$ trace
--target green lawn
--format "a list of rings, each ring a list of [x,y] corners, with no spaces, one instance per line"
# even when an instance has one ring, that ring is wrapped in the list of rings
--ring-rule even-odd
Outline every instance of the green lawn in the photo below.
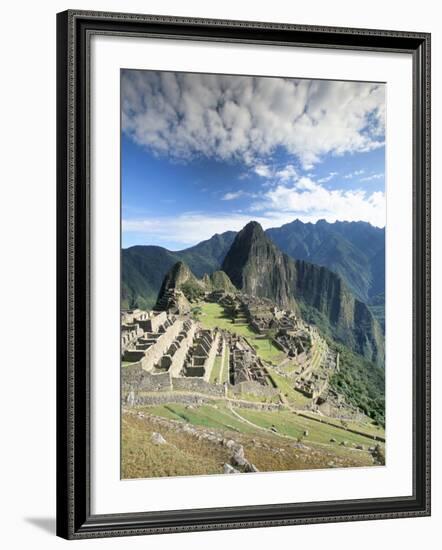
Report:
[[[215,303],[200,302],[198,306],[202,308],[202,313],[199,319],[203,327],[208,328],[218,327],[239,335],[245,337],[248,341],[255,349],[260,357],[264,360],[272,363],[277,364],[284,359],[284,354],[273,344],[269,338],[259,336],[250,328],[248,324],[242,323],[232,323],[231,319],[225,316],[223,307]]]
[[[274,412],[262,411],[256,411],[248,409],[235,409],[241,416],[259,426],[266,428],[270,428],[274,426],[280,434],[288,435],[297,438],[302,438],[307,442],[326,444],[330,443],[331,438],[337,439],[336,445],[343,441],[347,441],[349,445],[352,444],[362,444],[366,446],[371,446],[374,444],[372,439],[345,431],[337,427],[334,427],[301,417],[288,411],[278,411]],[[303,436],[305,429],[309,432],[308,436]]]
[[[296,438],[301,438],[306,442],[324,444],[329,444],[332,438],[337,439],[334,445],[338,446],[343,441],[347,441],[349,446],[353,444],[362,444],[368,447],[374,444],[372,439],[349,432],[345,430],[299,416],[289,411],[260,411],[242,408],[233,409],[243,418],[262,428],[270,429],[273,425],[277,431],[274,435],[286,435]],[[141,408],[152,414],[170,419],[184,421],[197,426],[235,431],[246,434],[253,434],[262,433],[259,429],[243,421],[232,413],[229,409],[220,402],[216,407],[211,405],[203,405],[193,408],[188,408],[181,404],[170,404]],[[308,436],[303,436],[305,429],[309,432]]]
[[[213,384],[218,383],[220,383],[220,379],[222,363],[222,359],[220,356],[216,356],[215,358],[213,367],[211,372],[209,381]]]
[[[385,437],[385,430],[381,427],[375,424],[371,418],[367,417],[367,422],[362,422],[351,420],[345,421],[345,424],[348,428],[357,430],[374,435],[378,436]],[[325,421],[333,424],[339,427],[343,427],[343,423],[339,419],[331,417],[323,417]],[[320,416],[314,413],[310,413],[309,411],[303,411],[303,413],[312,418],[321,418]]]
[[[276,404],[280,402],[279,394],[269,397],[256,395],[256,394],[246,392],[234,393],[232,391],[228,391],[228,397],[232,399],[249,401],[257,403],[272,403]]]
[[[183,404],[171,404],[148,407],[141,408],[154,415],[176,420],[181,420],[198,426],[202,426],[210,428],[218,428],[236,431],[243,433],[256,433],[256,429],[246,423],[241,421],[230,411],[225,407],[220,404],[215,407],[210,405],[204,405],[193,408],[187,408]]]
[[[221,378],[220,382],[223,384],[229,381],[229,360],[230,352],[228,346],[225,346],[224,357],[223,363],[222,365]]]

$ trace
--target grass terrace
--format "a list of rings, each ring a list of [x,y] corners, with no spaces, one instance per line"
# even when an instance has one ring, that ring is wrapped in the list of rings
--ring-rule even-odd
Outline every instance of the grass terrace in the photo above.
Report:
[[[143,407],[142,410],[145,410],[151,414],[174,420],[179,420],[190,423],[194,425],[208,428],[223,429],[245,433],[255,433],[257,430],[240,420],[225,406],[220,403],[216,405],[203,405],[193,408],[189,408],[184,405],[171,403],[171,404],[162,405],[151,407]]]
[[[294,381],[275,372],[273,369],[269,368],[268,372],[274,383],[290,405],[301,408],[311,403],[311,399],[305,396],[300,392],[294,389]]]
[[[222,357],[216,355],[214,363],[210,376],[210,383],[215,384],[220,383],[221,371],[223,363],[222,362]]]
[[[374,445],[373,439],[349,432],[337,426],[335,427],[302,417],[288,411],[256,411],[248,409],[234,409],[241,417],[258,426],[269,429],[273,428],[276,429],[278,434],[285,435],[318,444],[329,444],[331,439],[336,439],[337,444],[346,441],[348,445],[357,444],[368,446]],[[304,436],[304,431],[308,431],[308,436]]]
[[[204,405],[190,408],[180,404],[170,404],[140,408],[151,414],[173,420],[178,420],[202,427],[216,429],[223,429],[245,434],[259,434],[264,429],[268,430],[272,428],[276,430],[272,436],[288,436],[295,439],[301,439],[306,442],[329,445],[332,438],[336,439],[336,446],[345,440],[349,445],[360,444],[371,447],[374,443],[373,439],[349,432],[338,425],[332,426],[308,419],[286,410],[274,411],[260,411],[236,407],[231,410],[228,405],[220,401],[215,405]],[[307,429],[308,436],[303,435]]]
[[[209,329],[217,327],[245,337],[254,348],[259,356],[265,361],[275,364],[277,364],[283,360],[285,356],[283,352],[276,347],[269,338],[258,335],[253,331],[247,323],[241,322],[233,323],[231,319],[225,315],[223,307],[216,303],[210,303],[202,302],[198,304],[202,311],[199,319],[203,327]]]

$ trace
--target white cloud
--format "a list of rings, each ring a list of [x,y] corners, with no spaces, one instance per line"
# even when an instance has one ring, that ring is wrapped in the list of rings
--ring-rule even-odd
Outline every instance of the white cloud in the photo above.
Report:
[[[229,192],[225,194],[221,197],[221,200],[228,201],[238,199],[248,194],[243,191],[240,190],[236,192]]]
[[[377,173],[361,178],[360,177],[360,181],[371,181],[381,179],[385,178],[384,177],[384,173]]]
[[[279,179],[284,182],[289,181],[295,181],[299,178],[297,171],[293,165],[291,163],[284,167],[284,168],[277,171],[276,172],[275,176]]]
[[[267,180],[269,184],[280,182],[295,181],[299,178],[298,172],[293,164],[289,163],[285,165],[281,165],[277,166],[263,163],[259,163],[251,166],[249,170],[253,172],[257,175]],[[251,172],[242,173],[242,179],[246,178]]]
[[[344,176],[345,179],[352,179],[365,173],[365,170],[363,169],[359,170],[357,170],[349,173],[345,175]]]
[[[383,192],[374,192],[370,194],[363,190],[359,189],[346,190],[340,189],[329,190],[318,183],[307,177],[302,177],[293,186],[279,185],[267,191],[261,199],[252,205],[252,210],[260,213],[266,217],[270,216],[291,214],[292,219],[297,217],[305,221],[316,221],[323,218],[330,222],[338,220],[357,221],[361,220],[369,222],[375,226],[381,227],[385,226],[385,196]]]
[[[330,173],[326,176],[318,179],[318,183],[326,183],[333,179],[334,177],[338,175],[338,172],[328,172]]]
[[[271,213],[264,216],[255,216],[243,213],[216,214],[194,213],[187,212],[177,216],[167,216],[128,220],[123,220],[122,227],[124,233],[131,233],[146,234],[150,242],[166,246],[170,243],[176,243],[183,248],[192,245],[209,238],[215,234],[231,230],[240,231],[250,220],[256,220],[262,225],[264,229],[292,221],[290,214],[275,215]]]
[[[157,154],[187,160],[199,155],[225,160],[238,159],[256,168],[257,161],[274,152],[280,146],[299,160],[305,170],[314,165],[325,155],[367,151],[383,146],[385,93],[383,84],[330,81],[157,72],[156,71],[123,71],[122,84],[122,112],[123,130],[137,142]]]
[[[272,171],[270,167],[264,164],[258,164],[254,166],[253,165],[253,170],[258,176],[267,178],[271,177],[272,173]]]
[[[256,220],[266,229],[270,227],[278,227],[297,218],[305,222],[315,223],[320,219],[324,219],[331,223],[338,220],[355,221],[366,221],[375,226],[385,227],[385,196],[383,192],[374,192],[370,194],[363,190],[345,190],[341,189],[329,190],[308,177],[301,177],[296,183],[288,185],[280,183],[262,194],[259,200],[255,200],[248,210],[222,213],[185,212],[179,215],[132,219],[123,219],[122,228],[124,233],[132,233],[145,234],[149,242],[166,246],[174,242],[179,249],[193,245],[218,233],[230,230],[238,231],[252,220]],[[235,192],[224,196],[231,195],[224,200],[233,200]]]

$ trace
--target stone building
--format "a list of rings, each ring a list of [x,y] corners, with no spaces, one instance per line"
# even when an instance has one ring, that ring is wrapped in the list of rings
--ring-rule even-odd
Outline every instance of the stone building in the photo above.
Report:
[[[171,343],[165,352],[155,366],[155,371],[170,372],[170,376],[179,376],[182,370],[185,359],[189,349],[192,346],[196,329],[196,324],[190,320],[183,321],[182,329]]]
[[[185,360],[183,368],[183,375],[189,377],[200,377],[208,381],[212,370],[216,355],[218,354],[219,346],[219,332],[216,330],[200,330],[197,334],[192,348],[190,348]]]

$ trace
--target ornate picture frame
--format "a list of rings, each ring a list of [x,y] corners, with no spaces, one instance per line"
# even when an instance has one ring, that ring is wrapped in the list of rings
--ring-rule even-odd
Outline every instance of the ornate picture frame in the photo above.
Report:
[[[57,366],[57,535],[69,539],[124,536],[205,530],[228,529],[425,516],[430,514],[430,35],[426,33],[310,26],[240,21],[231,21],[68,10],[57,15]],[[388,497],[256,505],[166,510],[94,514],[91,510],[91,372],[91,292],[90,277],[91,255],[90,243],[92,210],[90,200],[91,187],[90,82],[91,60],[91,38],[97,35],[141,38],[152,37],[168,40],[185,40],[339,50],[412,55],[413,103],[412,121],[413,125],[413,373],[413,490],[411,496],[392,495]]]

